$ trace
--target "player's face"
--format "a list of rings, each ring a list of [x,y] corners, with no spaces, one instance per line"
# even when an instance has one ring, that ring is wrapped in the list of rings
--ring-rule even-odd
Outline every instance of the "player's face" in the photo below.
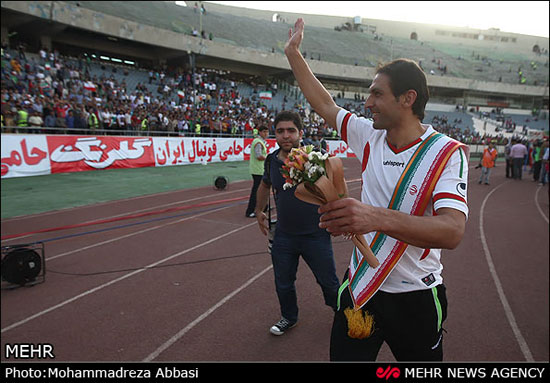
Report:
[[[365,104],[365,108],[371,110],[374,122],[373,127],[376,129],[390,129],[398,123],[400,113],[399,102],[393,94],[389,84],[389,77],[384,74],[377,74],[374,78],[369,90],[370,93]]]
[[[292,121],[280,121],[275,128],[275,134],[277,143],[282,151],[289,153],[292,148],[298,148],[302,137],[303,132],[298,129]]]

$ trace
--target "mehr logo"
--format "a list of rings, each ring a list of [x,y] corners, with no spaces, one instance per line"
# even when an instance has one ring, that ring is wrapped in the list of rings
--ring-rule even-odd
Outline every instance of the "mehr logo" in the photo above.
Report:
[[[6,343],[5,348],[5,358],[8,359],[12,358],[15,359],[55,359],[55,355],[53,353],[53,345],[46,343],[40,343],[36,344],[32,343],[18,343],[12,344]]]
[[[384,378],[387,380],[391,378],[399,378],[399,377],[401,373],[400,369],[398,367],[394,367],[392,368],[390,364],[385,370],[383,367],[379,367],[376,371],[376,376],[379,378]]]

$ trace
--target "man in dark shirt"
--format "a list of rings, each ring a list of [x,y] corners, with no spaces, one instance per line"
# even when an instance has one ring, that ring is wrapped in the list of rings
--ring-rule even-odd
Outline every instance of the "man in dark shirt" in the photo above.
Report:
[[[291,149],[299,146],[303,133],[302,121],[297,113],[283,110],[276,117],[274,123],[276,140],[280,148],[268,156],[264,164],[264,174],[257,195],[256,215],[261,232],[266,236],[269,229],[264,211],[269,197],[269,188],[273,188],[277,212],[277,221],[271,253],[275,277],[276,290],[280,305],[282,318],[269,329],[273,335],[283,335],[285,331],[295,326],[298,319],[298,310],[295,283],[299,257],[302,256],[314,274],[323,292],[325,303],[335,310],[339,281],[336,273],[330,234],[319,228],[319,215],[317,206],[302,201],[295,197],[295,187],[284,191],[283,186],[285,181],[280,171]]]

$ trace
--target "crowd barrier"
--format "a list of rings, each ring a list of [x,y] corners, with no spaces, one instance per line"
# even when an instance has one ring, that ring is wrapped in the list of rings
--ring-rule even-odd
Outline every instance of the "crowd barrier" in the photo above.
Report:
[[[227,162],[249,160],[252,138],[202,137],[165,137],[61,135],[21,134],[1,134],[1,178],[19,177],[104,169],[123,168],[156,167],[195,164],[205,164],[213,162]],[[330,155],[341,157],[356,157],[345,142],[340,140],[327,140],[327,150]],[[479,157],[487,145],[470,144],[470,157]],[[269,152],[273,151],[278,147],[275,139],[266,139]],[[504,145],[496,145],[500,157],[504,155]]]
[[[221,138],[109,136],[50,135],[33,134],[1,134],[1,178],[21,177],[71,172],[120,168],[157,167],[218,162],[249,161],[252,138]],[[327,149],[330,154],[341,157],[353,157],[354,155],[344,141],[327,141]],[[267,139],[269,153],[277,149],[276,139]]]

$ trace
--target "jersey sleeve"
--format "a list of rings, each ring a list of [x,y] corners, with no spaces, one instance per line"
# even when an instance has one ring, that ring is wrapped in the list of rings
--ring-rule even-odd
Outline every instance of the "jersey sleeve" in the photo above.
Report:
[[[342,108],[337,115],[337,128],[341,138],[349,147],[358,158],[362,162],[363,150],[365,145],[373,134],[375,130],[372,125],[372,121],[363,117],[359,117],[352,113]]]
[[[467,204],[468,170],[468,160],[466,154],[461,147],[452,154],[451,158],[444,169],[432,195],[433,201],[433,209],[436,211],[441,208],[452,208],[463,212],[467,219],[469,211]]]

